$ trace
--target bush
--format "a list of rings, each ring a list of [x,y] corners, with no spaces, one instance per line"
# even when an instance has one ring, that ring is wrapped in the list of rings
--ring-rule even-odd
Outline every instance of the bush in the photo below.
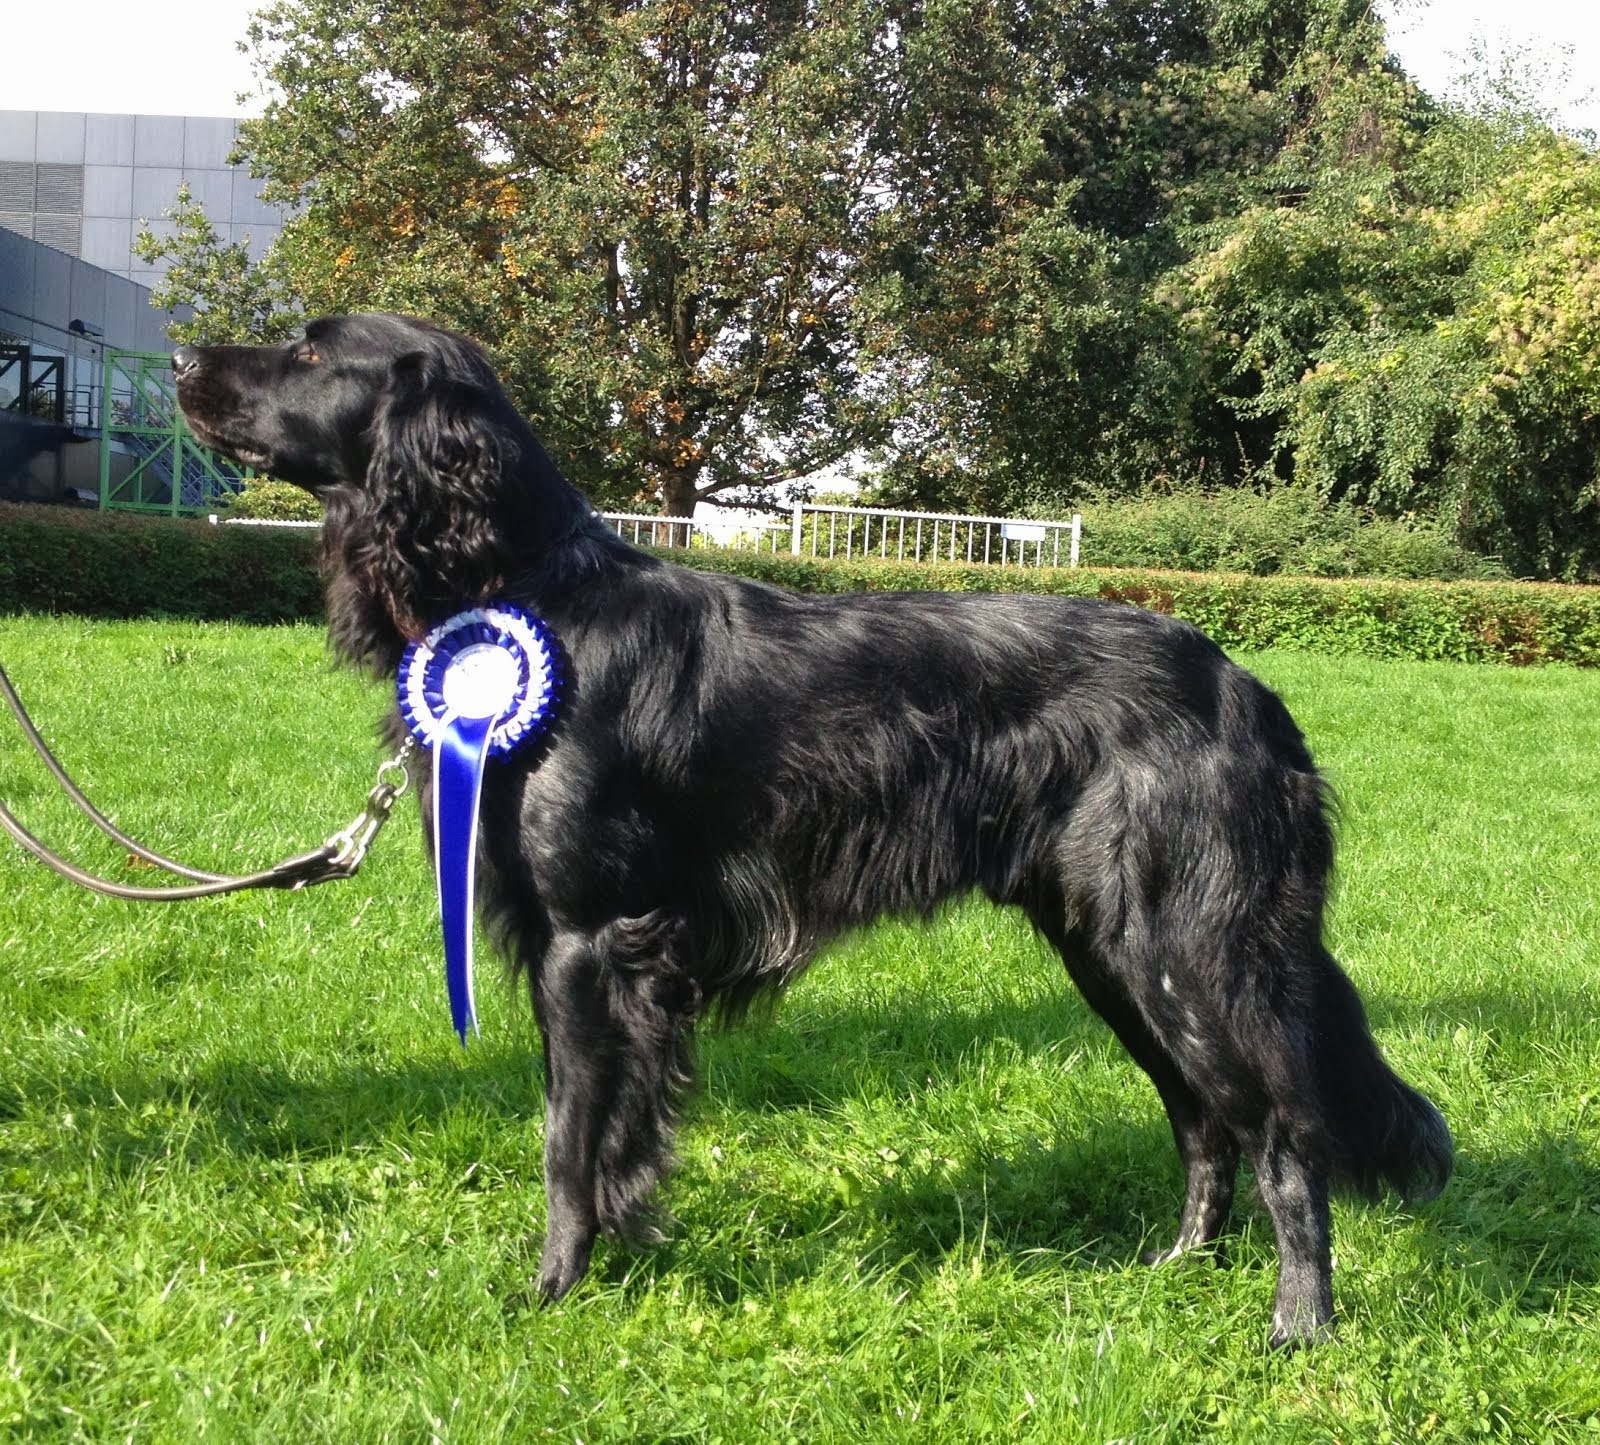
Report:
[[[1252,650],[1273,647],[1376,656],[1522,664],[1544,662],[1600,666],[1600,587],[1477,581],[1342,580],[1130,569],[1053,569],[863,560],[824,560],[769,553],[696,548],[657,553],[684,566],[753,578],[812,593],[882,590],[1037,593],[1097,597],[1139,605],[1189,619],[1226,647]],[[322,597],[315,564],[316,534],[306,530],[213,526],[205,523],[24,505],[0,505],[0,611],[64,612],[104,617],[160,616],[259,623],[322,617]]]
[[[269,623],[322,615],[322,595],[315,564],[317,533],[308,530],[232,527],[134,514],[0,504],[0,610],[74,613],[113,618],[149,616]]]
[[[299,521],[320,522],[324,513],[321,503],[308,492],[292,484],[268,477],[250,477],[245,480],[242,489],[224,504],[224,514],[231,517],[256,520]]]
[[[805,592],[834,593],[862,590],[930,590],[1087,596],[1131,603],[1190,620],[1226,648],[1254,650],[1272,647],[1382,657],[1520,664],[1555,662],[1600,666],[1600,587],[1477,581],[1344,580],[1163,571],[1008,567],[857,560],[822,560],[768,553],[708,552],[661,554],[697,568],[753,577]]]
[[[1288,485],[1261,492],[1240,488],[1208,493],[1193,491],[1084,505],[1084,559],[1097,567],[1140,567],[1199,572],[1222,571],[1264,576],[1278,574],[1324,577],[1386,577],[1447,580],[1506,576],[1498,561],[1467,551],[1455,543],[1443,526],[1427,521],[1404,522],[1372,517],[1349,503],[1330,504],[1310,487]]]

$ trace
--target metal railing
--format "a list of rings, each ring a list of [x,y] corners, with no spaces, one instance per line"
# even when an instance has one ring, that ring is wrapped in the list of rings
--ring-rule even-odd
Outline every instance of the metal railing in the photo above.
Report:
[[[636,545],[674,549],[721,547],[823,557],[874,557],[899,560],[937,560],[1024,566],[1079,566],[1081,546],[1082,516],[1076,513],[1069,519],[1040,521],[897,511],[886,509],[796,503],[786,518],[724,509],[733,515],[710,520],[624,512],[597,513],[620,536]],[[221,518],[231,524],[288,527],[317,527],[320,523]]]
[[[693,518],[667,517],[656,514],[641,514],[617,512],[600,512],[600,516],[612,525],[617,534],[637,545],[686,548],[694,545],[696,524]]]
[[[12,395],[5,409],[38,420],[61,424],[67,421],[66,402],[65,365],[62,357],[49,353],[35,353],[30,345],[0,345],[0,388]]]
[[[1082,518],[1077,512],[1065,520],[1013,519],[960,514],[922,513],[880,508],[795,503],[786,517],[746,514],[710,521],[646,514],[606,512],[600,514],[622,536],[636,544],[664,547],[722,546],[828,558],[855,557],[918,561],[935,560],[1022,566],[1078,566],[1081,552]]]
[[[185,425],[177,401],[168,353],[122,351],[106,349],[101,390],[100,506],[107,508],[166,512],[173,515],[202,512],[238,491],[248,471],[222,459],[201,445]],[[131,469],[114,481],[112,461],[117,442],[134,460]]]

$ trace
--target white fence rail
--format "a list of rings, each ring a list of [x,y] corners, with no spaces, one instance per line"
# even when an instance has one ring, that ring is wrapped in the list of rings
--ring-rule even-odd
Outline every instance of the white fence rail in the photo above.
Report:
[[[1040,520],[896,511],[891,509],[796,503],[787,517],[751,514],[711,521],[646,514],[605,512],[600,514],[621,536],[637,544],[665,547],[724,546],[819,557],[875,557],[899,560],[943,560],[1031,566],[1078,566],[1081,552],[1082,518],[1077,512],[1066,520]]]
[[[709,540],[709,531],[705,524],[686,517],[669,517],[658,514],[641,514],[617,512],[601,512],[600,516],[611,525],[618,535],[635,544],[660,547],[689,547],[694,545],[697,534],[702,538],[702,546]]]

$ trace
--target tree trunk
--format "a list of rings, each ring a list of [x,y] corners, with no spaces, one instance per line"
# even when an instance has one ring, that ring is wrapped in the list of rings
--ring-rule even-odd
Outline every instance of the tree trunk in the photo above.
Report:
[[[677,517],[693,517],[696,503],[696,472],[678,469],[663,469],[661,476],[661,510],[663,515]],[[680,533],[687,529],[672,529]],[[681,542],[685,539],[680,536],[677,540]]]

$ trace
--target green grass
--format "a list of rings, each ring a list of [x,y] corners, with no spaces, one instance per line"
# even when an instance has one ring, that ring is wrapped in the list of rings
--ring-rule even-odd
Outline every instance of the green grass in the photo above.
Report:
[[[1332,931],[1392,1061],[1441,1105],[1457,1135],[1458,1173],[1443,1198],[1421,1210],[1340,1203],[1335,1217],[1340,1335],[1325,1347],[1285,1358],[1264,1349],[1276,1259],[1269,1225],[1244,1189],[1227,1265],[1138,1266],[1140,1249],[1174,1230],[1182,1180],[1156,1097],[1016,917],[964,904],[927,929],[892,923],[838,946],[767,1023],[702,1039],[703,1083],[681,1135],[670,1242],[642,1253],[601,1244],[592,1278],[558,1309],[539,1310],[530,1289],[543,1223],[535,1030],[524,1001],[480,982],[483,1039],[463,1054],[449,1028],[429,882],[409,802],[355,883],[175,906],[100,900],[57,881],[5,844],[0,877],[0,1437],[103,1440],[675,1440],[1408,1441],[1600,1439],[1600,818],[1600,675],[1276,655],[1246,659],[1286,695],[1343,796],[1341,878]],[[353,815],[372,780],[385,693],[329,668],[314,630],[0,620],[0,656],[70,770],[131,833],[203,866],[254,867],[319,840]],[[120,860],[73,821],[11,729],[0,738],[0,794],[59,847],[111,870]]]

